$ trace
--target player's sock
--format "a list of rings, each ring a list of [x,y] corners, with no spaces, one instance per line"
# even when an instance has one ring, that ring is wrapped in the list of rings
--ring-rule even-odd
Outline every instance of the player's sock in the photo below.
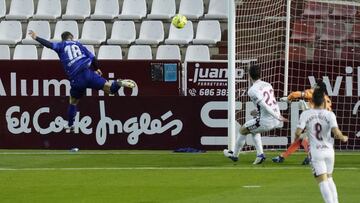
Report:
[[[110,92],[113,94],[115,94],[120,88],[119,84],[115,81],[113,82],[112,83],[110,88]]]
[[[244,147],[246,139],[246,135],[242,135],[241,133],[238,133],[238,137],[237,135],[234,151],[234,155],[237,157],[238,157],[242,148]]]
[[[333,197],[332,193],[330,189],[328,180],[325,180],[321,182],[320,181],[319,185],[322,196],[325,202],[326,203],[333,203]]]
[[[75,117],[77,112],[77,106],[72,104],[69,104],[68,109],[68,125],[69,127],[73,126]]]
[[[309,151],[309,144],[307,139],[303,139],[301,144],[303,147],[305,152],[308,153]]]
[[[251,136],[253,140],[255,147],[257,151],[257,156],[261,155],[262,153],[263,155],[263,148],[262,143],[261,136],[258,132],[257,134]]]
[[[333,200],[334,203],[338,203],[339,202],[338,199],[337,189],[332,177],[329,177],[328,180],[328,184],[331,191],[332,192]]]
[[[288,149],[283,153],[280,155],[285,158],[286,158],[293,153],[299,149],[301,144],[301,140],[299,140],[290,145]]]

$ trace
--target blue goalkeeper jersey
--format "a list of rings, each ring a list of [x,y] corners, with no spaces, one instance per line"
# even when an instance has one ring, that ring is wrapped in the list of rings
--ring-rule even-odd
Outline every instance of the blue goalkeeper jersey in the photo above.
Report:
[[[95,56],[85,47],[80,43],[76,41],[72,41],[68,40],[66,41],[62,41],[58,43],[51,43],[52,47],[51,48],[55,51],[56,51],[64,68],[66,73],[70,79],[74,78],[78,73],[86,68],[89,68]]]

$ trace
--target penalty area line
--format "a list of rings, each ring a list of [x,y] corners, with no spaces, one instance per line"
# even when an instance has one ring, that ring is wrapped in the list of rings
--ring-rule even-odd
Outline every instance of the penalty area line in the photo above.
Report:
[[[204,167],[82,167],[80,168],[0,168],[0,171],[82,171],[111,170],[164,170],[298,170],[302,169],[307,170],[310,168],[300,167],[271,167],[267,168],[263,167],[259,168],[255,167]],[[351,171],[360,170],[360,168],[352,167],[347,168],[343,168],[339,167],[341,168],[335,168],[335,170],[342,170]]]

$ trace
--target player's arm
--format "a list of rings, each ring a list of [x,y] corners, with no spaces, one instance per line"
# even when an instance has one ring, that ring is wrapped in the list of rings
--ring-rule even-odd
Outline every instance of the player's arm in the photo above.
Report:
[[[52,43],[45,39],[38,37],[34,31],[30,30],[29,33],[29,34],[32,38],[33,39],[37,41],[44,46],[48,48],[53,49],[53,43]]]
[[[299,141],[297,140],[301,139],[301,137],[306,126],[306,120],[304,115],[303,112],[300,116],[299,120],[295,133],[295,138],[294,142]]]
[[[343,134],[339,128],[338,127],[338,126],[335,114],[332,112],[331,111],[329,122],[330,120],[330,125],[333,135],[334,133],[335,138],[339,139],[343,142],[347,142],[348,138],[348,136],[343,135]]]
[[[290,93],[287,98],[288,101],[292,101],[296,100],[301,99],[309,100],[312,99],[313,90],[311,89],[307,89],[303,91],[295,91]]]
[[[84,54],[92,60],[91,65],[92,69],[98,74],[101,76],[102,74],[102,72],[99,67],[98,62],[95,56],[84,46],[80,43],[78,43],[80,48],[86,53]]]

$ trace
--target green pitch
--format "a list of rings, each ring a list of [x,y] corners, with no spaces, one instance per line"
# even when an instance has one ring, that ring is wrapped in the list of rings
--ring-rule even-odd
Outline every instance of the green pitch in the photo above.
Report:
[[[201,154],[179,154],[166,151],[80,151],[75,153],[64,151],[24,151],[2,150],[0,154],[0,202],[123,202],[127,203],[136,202],[147,203],[166,202],[184,202],[188,203],[215,202],[224,203],[228,202],[257,203],[320,203],[322,200],[319,189],[311,173],[310,167],[300,165],[305,154],[299,153],[294,155],[281,164],[273,164],[270,158],[278,154],[273,152],[267,152],[268,159],[263,165],[253,166],[254,153],[241,154],[239,162],[235,164],[223,156],[221,152],[209,152]],[[340,202],[351,203],[358,203],[360,199],[360,152],[342,153],[337,152],[334,177],[338,190]]]

